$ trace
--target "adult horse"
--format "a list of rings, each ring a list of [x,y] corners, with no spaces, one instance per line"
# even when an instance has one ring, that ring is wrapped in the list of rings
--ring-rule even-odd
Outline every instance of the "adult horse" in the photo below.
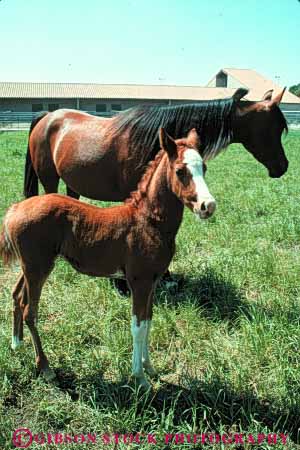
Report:
[[[287,124],[279,106],[284,90],[272,99],[272,92],[268,91],[260,102],[240,101],[249,92],[241,87],[228,99],[205,101],[200,103],[171,106],[139,106],[123,112],[112,118],[99,118],[79,111],[63,109],[50,113],[45,113],[34,119],[31,125],[25,168],[24,195],[30,197],[38,194],[38,178],[48,194],[57,192],[60,177],[67,184],[67,194],[78,198],[82,195],[96,200],[121,201],[128,197],[129,193],[135,189],[147,163],[154,158],[159,150],[158,130],[161,125],[168,133],[176,138],[186,135],[190,129],[195,128],[203,140],[200,150],[201,156],[207,160],[214,157],[230,144],[236,142],[240,143],[261,163],[267,168],[271,177],[281,177],[289,166],[281,142],[282,131],[287,129]]]

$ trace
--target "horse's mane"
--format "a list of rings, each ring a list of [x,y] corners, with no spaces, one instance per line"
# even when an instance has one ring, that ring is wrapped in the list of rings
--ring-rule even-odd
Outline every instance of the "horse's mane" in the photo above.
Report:
[[[131,204],[136,207],[138,206],[142,199],[147,196],[148,187],[151,180],[165,153],[166,155],[165,150],[161,149],[156,155],[154,159],[149,162],[143,175],[138,185],[136,190],[131,192],[129,198],[125,200],[125,204]]]
[[[202,143],[200,150],[201,156],[206,159],[212,159],[223,149],[227,147],[231,141],[233,132],[232,120],[235,110],[236,103],[233,98],[204,101],[197,103],[169,106],[156,105],[156,106],[141,105],[122,112],[114,118],[111,127],[111,132],[115,138],[127,130],[129,135],[130,156],[133,157],[137,154],[143,152],[143,157],[140,157],[142,165],[153,158],[159,148],[158,135],[158,131],[159,127],[164,127],[169,134],[175,139],[187,135],[192,128],[196,128]]]

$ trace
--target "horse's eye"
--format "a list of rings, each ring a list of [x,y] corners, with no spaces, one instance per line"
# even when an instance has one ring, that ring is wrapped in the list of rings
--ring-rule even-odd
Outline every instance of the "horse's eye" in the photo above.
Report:
[[[176,169],[176,174],[180,180],[181,179],[183,178],[185,174],[185,170],[183,168],[180,168]]]

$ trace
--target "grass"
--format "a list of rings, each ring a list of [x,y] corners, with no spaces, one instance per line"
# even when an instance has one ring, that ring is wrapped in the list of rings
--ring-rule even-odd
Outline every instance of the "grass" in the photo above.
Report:
[[[153,361],[161,377],[153,383],[153,391],[143,395],[134,390],[130,380],[132,342],[130,332],[131,301],[117,294],[108,280],[87,277],[76,273],[66,262],[59,260],[42,293],[39,328],[46,353],[58,376],[57,383],[47,384],[35,372],[33,349],[26,328],[25,345],[14,353],[10,348],[11,330],[11,290],[17,276],[18,268],[8,269],[0,265],[0,449],[10,449],[12,432],[21,426],[36,432],[93,433],[151,433],[156,434],[158,445],[118,444],[114,448],[193,448],[192,444],[166,446],[163,442],[164,433],[242,432],[247,433],[289,433],[288,445],[277,444],[276,448],[300,449],[300,304],[299,300],[300,246],[300,204],[299,161],[300,133],[290,132],[283,140],[290,165],[288,173],[278,181],[268,178],[266,171],[240,145],[235,145],[208,165],[207,183],[218,204],[217,212],[211,220],[199,223],[187,210],[177,240],[177,252],[171,267],[173,272],[184,278],[183,288],[178,292],[167,291],[162,286],[156,293],[151,349]],[[0,219],[11,204],[22,199],[23,170],[27,133],[0,133]],[[82,448],[113,448],[100,442],[96,446],[83,444]],[[66,444],[56,446],[47,443],[43,448],[71,448]],[[264,442],[259,449],[275,448]],[[214,448],[229,448],[233,446],[221,444]],[[246,443],[242,448],[259,448]],[[41,448],[37,443],[29,448]]]

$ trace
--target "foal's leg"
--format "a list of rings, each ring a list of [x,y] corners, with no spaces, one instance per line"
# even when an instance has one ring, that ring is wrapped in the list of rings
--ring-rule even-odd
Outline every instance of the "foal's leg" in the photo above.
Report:
[[[42,288],[47,276],[43,275],[38,275],[26,274],[25,279],[26,287],[27,288],[23,290],[27,297],[27,301],[24,308],[23,317],[30,331],[35,351],[36,357],[36,363],[38,368],[41,372],[45,378],[45,379],[49,381],[55,378],[55,373],[50,367],[46,356],[43,351],[41,341],[37,330],[37,326],[38,304],[40,297]]]
[[[23,292],[25,285],[24,276],[22,272],[19,276],[15,286],[12,293],[13,299],[13,314],[12,337],[12,341],[11,346],[13,350],[20,346],[23,340],[23,321],[21,305],[21,301],[23,297]]]
[[[150,385],[145,377],[144,370],[144,365],[146,369],[151,371],[150,367],[152,368],[149,357],[148,344],[148,338],[150,329],[149,324],[152,318],[152,312],[153,294],[154,282],[147,280],[128,280],[131,288],[133,299],[132,324],[131,328],[133,340],[132,374],[136,379],[137,383],[144,388],[148,389]],[[145,353],[144,362],[143,361],[143,353]]]
[[[148,320],[147,327],[145,339],[143,345],[142,359],[145,372],[151,377],[155,377],[157,374],[156,370],[153,367],[150,359],[149,348],[149,341],[150,333],[152,322],[152,320]]]

